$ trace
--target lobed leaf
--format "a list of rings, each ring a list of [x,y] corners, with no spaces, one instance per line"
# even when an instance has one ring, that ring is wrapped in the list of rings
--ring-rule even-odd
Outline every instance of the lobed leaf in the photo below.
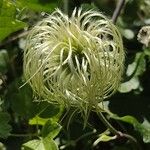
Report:
[[[22,146],[24,150],[58,150],[58,148],[54,140],[52,140],[48,138],[42,138],[39,140],[33,140],[26,142],[28,143],[23,144],[23,146]]]

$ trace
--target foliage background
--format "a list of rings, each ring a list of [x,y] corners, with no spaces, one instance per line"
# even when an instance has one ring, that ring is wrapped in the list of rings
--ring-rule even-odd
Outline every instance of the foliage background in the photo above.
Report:
[[[122,35],[126,54],[125,70],[122,83],[117,93],[108,100],[103,103],[112,113],[109,115],[105,114],[114,127],[133,136],[137,139],[138,148],[132,143],[125,138],[118,138],[114,141],[112,135],[106,136],[104,132],[106,128],[95,113],[91,113],[87,126],[83,129],[83,122],[80,114],[76,114],[71,117],[73,110],[70,110],[65,116],[66,112],[62,106],[55,106],[44,101],[38,102],[33,97],[31,88],[27,85],[20,88],[24,83],[22,71],[23,55],[23,51],[28,31],[37,21],[45,17],[57,7],[61,9],[66,13],[70,14],[74,7],[78,7],[82,6],[85,9],[93,8],[102,12],[110,18],[112,16],[118,1],[116,0],[34,0],[0,0],[0,150],[18,150],[22,149],[27,150],[54,150],[58,149],[73,150],[135,150],[139,149],[148,150],[150,149],[150,94],[150,48],[140,43],[137,39],[137,35],[142,26],[149,25],[150,23],[150,2],[147,0],[126,0],[121,12],[116,23]],[[95,143],[93,146],[94,141],[102,141]]]

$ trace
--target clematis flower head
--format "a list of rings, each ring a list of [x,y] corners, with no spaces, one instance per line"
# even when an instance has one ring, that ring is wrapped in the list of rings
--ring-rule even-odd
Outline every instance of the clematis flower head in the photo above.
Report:
[[[109,97],[116,92],[120,82],[124,64],[124,51],[121,36],[114,24],[101,13],[93,10],[84,11],[81,9],[75,9],[70,17],[64,14],[58,8],[56,11],[36,24],[30,32],[27,39],[24,54],[24,75],[26,80],[32,88],[35,94],[52,103],[58,104],[62,104],[66,106],[72,106],[78,109],[86,115],[97,107],[100,102]]]

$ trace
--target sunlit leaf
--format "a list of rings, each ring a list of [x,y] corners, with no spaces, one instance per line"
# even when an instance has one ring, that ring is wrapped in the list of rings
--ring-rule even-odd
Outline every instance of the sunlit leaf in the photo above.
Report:
[[[11,34],[12,33],[24,28],[25,26],[26,28],[27,24],[23,22],[16,19],[16,9],[15,5],[12,1],[8,0],[4,0],[0,2],[2,3],[0,6],[0,41],[1,41]]]
[[[19,0],[18,3],[18,5],[24,8],[28,8],[32,10],[40,12],[43,11],[49,12],[53,11],[57,6],[58,8],[58,1],[60,0]]]
[[[118,90],[120,91],[118,92],[125,93],[126,93],[136,89],[139,88],[140,85],[139,80],[137,77],[135,77],[130,80],[121,84]]]
[[[143,135],[143,141],[146,143],[150,143],[150,122],[147,122],[149,121],[145,119],[143,123],[141,124],[137,124],[136,129],[137,130]],[[138,125],[139,125],[139,126],[138,127]]]
[[[55,142],[54,141],[54,140],[47,138],[42,138],[39,140],[32,140],[24,144],[23,145],[23,150],[58,150],[58,148]]]
[[[6,148],[4,144],[0,142],[0,150],[6,150]]]
[[[127,39],[130,40],[134,38],[134,32],[132,30],[128,29],[123,29],[122,32],[123,36]]]
[[[40,118],[39,116],[35,116],[35,117],[29,120],[29,124],[32,125],[42,125],[42,126],[50,119]]]

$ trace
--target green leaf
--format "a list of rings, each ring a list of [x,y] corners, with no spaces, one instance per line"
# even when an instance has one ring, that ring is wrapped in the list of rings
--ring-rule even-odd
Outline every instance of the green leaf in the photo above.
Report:
[[[130,124],[133,125],[134,129],[138,131],[141,135],[143,137],[143,141],[146,143],[150,143],[150,123],[145,119],[143,123],[141,125],[140,121],[139,123],[137,119],[132,116],[127,116],[119,117],[116,115],[112,115],[111,113],[111,118],[125,122]]]
[[[139,77],[140,76],[146,71],[146,65],[145,56],[144,52],[143,52],[136,53],[136,56],[133,63],[131,64],[129,64],[127,69],[126,74],[129,78],[127,81],[121,84],[118,90],[122,93],[126,93],[136,89],[140,89],[141,88],[140,84]]]
[[[136,56],[135,61],[137,64],[137,69],[135,75],[136,76],[142,75],[146,70],[146,63],[145,59],[145,55],[142,51],[142,53],[136,53]]]
[[[57,115],[58,115],[57,117],[59,118],[60,117],[58,116],[62,113],[62,108],[63,110],[62,106],[58,105],[56,105],[49,103],[46,101],[45,101],[41,103],[40,110],[41,110],[39,114],[39,117],[44,118],[51,118]]]
[[[150,123],[145,119],[143,123],[141,124],[137,124],[136,129],[137,130],[143,135],[143,141],[146,143],[150,143]]]
[[[27,26],[27,24],[16,19],[16,10],[15,5],[12,1],[6,0],[4,0],[0,3],[2,3],[0,6],[0,41],[1,41],[11,34],[12,33],[17,31]]]
[[[31,86],[26,85],[21,88],[17,90],[19,91],[17,93],[13,93],[9,99],[11,102],[11,106],[13,111],[17,113],[18,115],[26,118],[31,118],[35,116],[38,111],[37,108],[36,103],[33,102],[32,95],[32,91],[30,87]]]
[[[8,123],[10,119],[10,118],[9,114],[4,112],[0,112],[0,137],[3,138],[7,138],[10,134],[10,132],[12,129],[10,125]]]
[[[134,37],[135,36],[133,31],[129,29],[122,29],[121,31],[124,37],[129,40],[133,39]]]
[[[119,117],[116,115],[110,117],[112,117],[112,118],[126,122],[130,124],[135,125],[139,123],[136,118],[133,117],[128,115],[128,116]]]
[[[52,139],[55,138],[58,134],[60,132],[61,128],[60,124],[59,124],[51,119],[50,120],[49,119],[43,127],[42,130],[42,137],[45,137],[43,138],[48,137]]]
[[[121,84],[118,90],[120,91],[118,92],[125,93],[126,93],[139,88],[140,84],[138,77],[132,77],[134,78],[130,78],[132,79],[128,81]]]
[[[6,150],[6,146],[2,143],[0,141],[0,150]]]
[[[150,59],[150,46],[149,48],[145,48],[144,51],[145,55],[147,55]]]
[[[19,87],[24,84],[23,83],[20,78],[18,79],[17,79],[9,85],[9,87],[6,96],[6,101],[7,101],[12,105],[10,105],[13,111],[18,115],[27,119],[30,119],[35,117],[36,116],[40,116],[38,117],[47,119],[52,118],[56,121],[58,121],[62,113],[63,109],[63,107],[59,105],[50,104],[50,103],[46,101],[42,101],[38,100],[39,101],[34,101],[33,94],[31,87],[27,84],[20,88]],[[37,119],[38,118],[34,119],[37,120]]]
[[[24,8],[28,8],[35,11],[39,12],[44,11],[49,12],[53,11],[57,6],[58,8],[58,1],[60,0],[43,0],[45,1],[41,0],[20,0],[19,2],[18,0],[18,5]]]
[[[23,149],[26,150],[58,150],[58,146],[56,145],[55,141],[48,138],[42,138],[39,140],[32,140],[24,144],[23,145]]]
[[[39,116],[35,116],[35,117],[29,120],[29,124],[32,125],[38,125],[36,124],[41,125],[43,126],[49,119],[41,118]]]
[[[128,65],[127,72],[126,71],[127,76],[137,76],[141,75],[145,72],[146,68],[146,65],[145,56],[144,52],[139,52],[138,54],[137,52],[133,63]]]
[[[29,124],[32,125],[38,124],[40,125],[44,125],[48,119],[49,121],[50,117],[52,120],[57,122],[59,119],[62,113],[63,109],[63,107],[58,105],[54,105],[49,103],[45,101],[43,102],[42,102],[38,104],[36,104],[38,108],[37,107],[38,111],[37,115],[33,118],[29,120]]]

